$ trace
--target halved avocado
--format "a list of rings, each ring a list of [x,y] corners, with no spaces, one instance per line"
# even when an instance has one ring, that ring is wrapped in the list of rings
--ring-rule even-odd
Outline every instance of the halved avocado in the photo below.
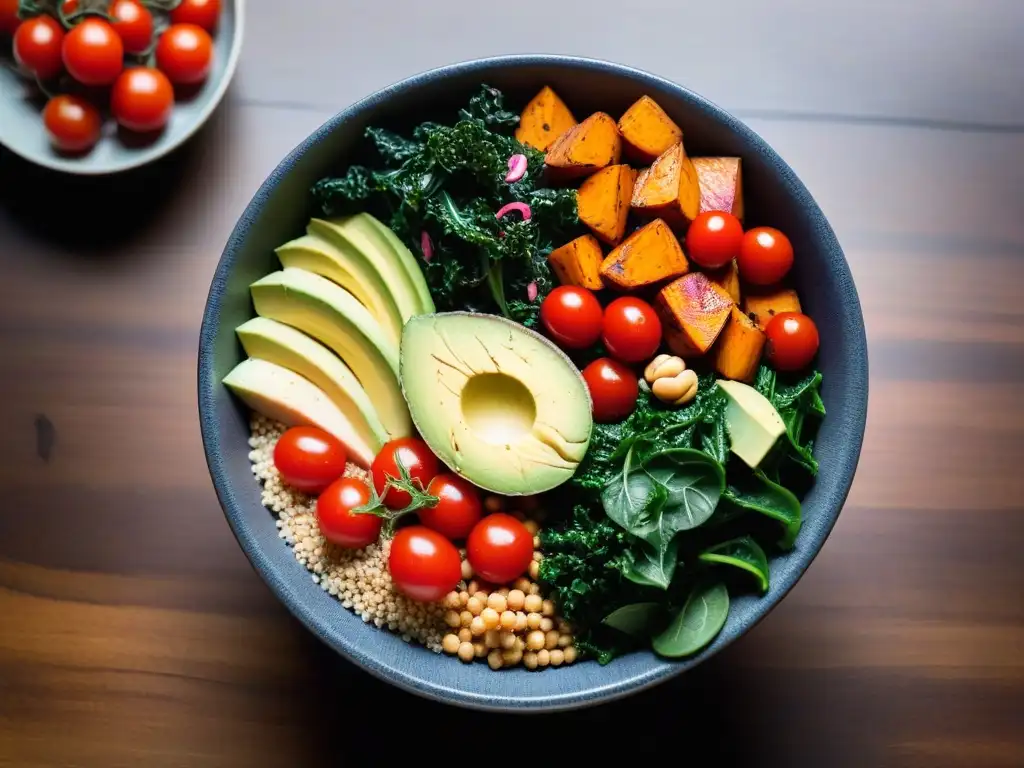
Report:
[[[550,490],[571,478],[586,453],[592,430],[592,406],[588,390],[576,366],[550,341],[519,324],[498,316],[454,312],[414,317],[404,327],[401,351],[401,378],[403,391],[415,424],[432,451],[455,472],[481,488],[504,495],[527,495]]]
[[[377,453],[356,434],[351,423],[324,392],[306,379],[287,369],[264,360],[249,358],[240,363],[224,378],[223,383],[253,410],[288,426],[307,425],[315,426],[333,435],[347,447],[350,460],[368,469]]]
[[[328,278],[350,292],[361,302],[396,343],[400,340],[403,318],[396,302],[380,272],[365,254],[355,249],[342,250],[329,240],[316,234],[311,225],[311,233],[277,247],[276,253],[284,268],[301,268]]]
[[[251,294],[258,314],[293,327],[310,335],[331,349],[347,364],[368,394],[383,425],[392,436],[410,435],[411,423],[398,381],[399,363],[398,348],[386,335],[364,306],[347,291],[324,277],[296,268],[289,268],[265,276],[251,285]]]
[[[348,366],[332,351],[301,331],[266,317],[255,317],[235,329],[247,355],[252,358],[265,360],[295,372],[320,388],[349,420],[359,437],[376,453],[390,438],[379,418],[368,395]]]

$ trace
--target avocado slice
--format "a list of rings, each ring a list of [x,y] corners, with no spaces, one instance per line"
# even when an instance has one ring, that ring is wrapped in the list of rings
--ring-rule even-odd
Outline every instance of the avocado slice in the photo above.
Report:
[[[544,492],[569,480],[585,456],[593,426],[590,394],[577,368],[555,345],[535,332],[502,317],[461,312],[416,316],[404,328],[401,349],[401,383],[414,423],[433,452],[455,472],[483,489],[505,495],[524,495]]]
[[[350,292],[363,304],[396,344],[399,342],[404,321],[394,297],[377,268],[361,251],[354,249],[341,250],[328,240],[314,233],[305,235],[282,245],[275,250],[283,267],[301,268],[328,278]]]
[[[398,383],[399,363],[398,348],[386,335],[364,306],[347,291],[324,277],[298,268],[289,268],[270,274],[252,284],[250,290],[258,314],[293,327],[310,335],[335,352],[349,367],[368,394],[383,425],[391,436],[405,436],[411,434],[411,421]]]
[[[336,354],[301,331],[265,317],[255,317],[237,328],[236,332],[247,355],[252,358],[265,360],[297,373],[321,389],[348,419],[359,438],[376,453],[390,438],[373,407],[369,397],[352,372]]]
[[[357,435],[350,421],[322,390],[304,378],[285,368],[264,360],[249,358],[240,363],[224,378],[223,383],[250,408],[287,426],[306,425],[315,426],[333,435],[345,445],[349,452],[349,459],[367,469],[377,453]]]
[[[771,402],[753,387],[738,381],[721,379],[716,384],[727,395],[728,401],[725,412],[725,419],[732,452],[752,468],[757,468],[786,430],[785,424]]]
[[[352,216],[327,220],[314,218],[309,222],[308,231],[329,242],[345,254],[362,254],[373,266],[389,289],[394,299],[403,322],[416,315],[433,312],[434,308],[425,280],[411,253],[392,233],[393,240],[384,233],[385,227],[368,214],[359,214]]]

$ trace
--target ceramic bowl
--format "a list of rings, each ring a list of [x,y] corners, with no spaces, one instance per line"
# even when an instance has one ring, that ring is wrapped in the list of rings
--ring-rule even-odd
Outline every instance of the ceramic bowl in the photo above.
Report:
[[[448,703],[494,710],[553,710],[590,705],[640,691],[702,663],[751,629],[788,593],[816,556],[837,519],[854,477],[865,426],[868,382],[865,330],[856,290],[840,246],[820,208],[788,165],[747,126],[710,102],[683,87],[653,75],[606,62],[554,56],[515,56],[461,63],[415,76],[370,96],[339,113],[294,149],[262,184],[231,235],[213,279],[200,337],[198,391],[202,436],[213,482],[231,528],[256,570],[287,608],[318,637],[352,662],[401,688]],[[321,589],[278,536],[273,515],[263,507],[248,457],[248,415],[220,381],[244,356],[233,329],[254,314],[248,285],[277,267],[273,248],[301,233],[311,213],[308,190],[315,181],[358,161],[364,127],[372,124],[407,130],[424,120],[453,114],[482,81],[506,91],[509,105],[520,107],[543,85],[550,85],[582,116],[601,109],[617,116],[642,94],[651,95],[683,129],[690,154],[741,156],[749,225],[770,224],[789,234],[797,254],[795,280],[807,312],[816,319],[822,339],[819,366],[825,376],[822,395],[828,411],[815,446],[821,474],[804,501],[805,523],[793,550],[772,560],[770,593],[735,598],[724,630],[701,654],[671,662],[647,652],[633,652],[605,666],[589,661],[538,673],[519,668],[493,673],[485,664],[463,664],[366,625]]]
[[[246,0],[225,0],[219,25],[214,40],[214,64],[208,78],[199,86],[176,90],[176,102],[170,121],[163,131],[153,136],[143,136],[119,130],[111,118],[106,121],[100,142],[89,152],[75,155],[62,153],[51,145],[42,122],[42,110],[47,100],[31,83],[7,66],[0,66],[0,144],[32,163],[61,172],[83,175],[114,174],[148,164],[166,155],[191,137],[207,120],[221,101],[235,73],[242,47]]]

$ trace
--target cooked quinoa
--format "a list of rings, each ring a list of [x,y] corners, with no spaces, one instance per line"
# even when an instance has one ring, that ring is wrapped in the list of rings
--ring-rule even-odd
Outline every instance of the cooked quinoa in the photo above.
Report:
[[[250,457],[253,473],[262,484],[262,504],[276,515],[279,537],[292,548],[296,558],[310,571],[313,581],[368,623],[398,633],[406,642],[417,642],[435,652],[446,652],[466,662],[484,658],[493,670],[522,664],[529,669],[573,663],[577,656],[570,627],[557,617],[554,603],[543,598],[540,586],[534,581],[542,553],[536,552],[527,578],[522,577],[509,587],[491,588],[475,579],[462,549],[464,581],[440,603],[426,603],[408,599],[395,588],[387,568],[389,539],[358,550],[341,548],[327,541],[320,532],[315,513],[315,499],[284,484],[273,462],[274,446],[286,427],[255,413],[251,420]],[[345,475],[369,480],[367,472],[349,463]],[[498,509],[502,500],[490,496],[485,502],[489,512]],[[526,520],[526,524],[535,536],[534,545],[538,545],[536,521]]]

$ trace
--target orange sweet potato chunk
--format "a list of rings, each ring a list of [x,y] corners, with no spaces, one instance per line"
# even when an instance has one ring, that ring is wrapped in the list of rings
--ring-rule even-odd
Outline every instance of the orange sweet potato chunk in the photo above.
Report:
[[[692,162],[697,174],[700,191],[700,211],[723,211],[731,213],[742,221],[744,214],[741,159],[737,157],[694,157]]]
[[[700,356],[707,352],[715,342],[729,318],[734,302],[725,291],[713,283],[702,273],[696,272],[684,276],[670,283],[659,291],[655,299],[655,308],[662,322],[666,344],[674,354],[684,357]]]
[[[712,365],[718,373],[725,378],[746,382],[752,382],[758,369],[766,339],[765,334],[738,308],[733,306],[730,311],[729,318],[711,352]]]
[[[623,114],[618,123],[619,131],[623,138],[627,155],[636,161],[647,164],[652,162],[672,146],[682,141],[683,132],[653,99],[645,95],[639,99]]]
[[[636,172],[627,165],[613,165],[599,171],[585,181],[579,189],[577,201],[579,218],[601,240],[611,245],[617,245],[622,239],[625,233]]]
[[[597,112],[565,132],[555,140],[548,149],[544,162],[555,179],[571,179],[590,175],[603,168],[620,162],[622,150],[622,142],[615,122],[607,113]]]
[[[741,300],[741,288],[737,261],[734,259],[726,266],[718,269],[705,271],[709,280],[725,290],[728,293],[735,303],[739,304]]]
[[[685,228],[698,215],[700,208],[700,193],[695,168],[686,154],[682,143],[678,142],[658,157],[650,167],[640,172],[635,183],[631,204],[632,208],[641,215],[658,216],[674,227]]]
[[[559,281],[563,285],[572,285],[596,291],[604,287],[600,272],[603,258],[603,254],[600,244],[593,235],[584,235],[554,250],[548,257],[550,265]]]
[[[601,266],[601,274],[605,282],[625,290],[631,290],[659,283],[687,273],[689,265],[677,239],[664,221],[657,219],[634,232],[605,258]]]
[[[576,125],[576,120],[569,109],[557,94],[546,85],[527,105],[521,114],[520,121],[515,133],[516,140],[545,152],[557,138]]]
[[[747,292],[744,301],[744,309],[752,321],[763,331],[774,315],[784,312],[801,312],[802,310],[797,292],[792,288],[773,287],[752,289]]]

